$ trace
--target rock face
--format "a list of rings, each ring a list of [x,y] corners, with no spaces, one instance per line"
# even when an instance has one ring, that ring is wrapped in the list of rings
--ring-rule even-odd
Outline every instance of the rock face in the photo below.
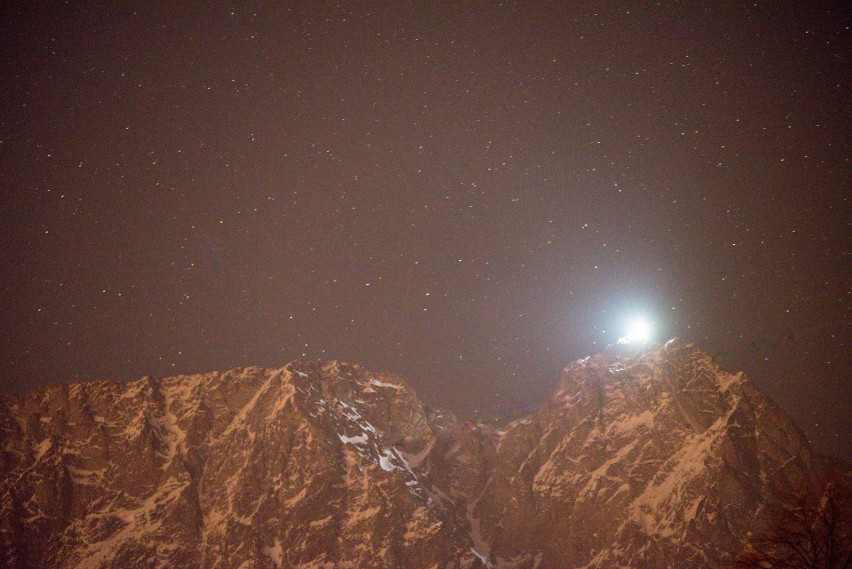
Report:
[[[663,347],[645,353],[613,348],[602,354],[572,364],[564,370],[559,387],[536,415],[512,424],[499,442],[496,466],[474,509],[492,556],[526,567],[717,567],[737,553],[761,510],[797,480],[815,475],[815,459],[803,435],[776,405],[758,391],[742,373],[733,375],[718,369],[711,358],[684,341],[672,340]]]
[[[721,371],[708,356],[684,341],[672,340],[664,346],[641,350],[619,347],[567,366],[557,389],[538,412],[498,430],[481,424],[461,423],[450,414],[423,407],[405,381],[391,375],[370,373],[356,365],[297,361],[275,371],[256,368],[163,379],[144,378],[131,383],[93,382],[39,389],[0,401],[0,565],[11,568],[132,568],[141,567],[264,568],[449,568],[717,567],[736,554],[766,508],[795,480],[816,475],[820,467],[801,433],[773,403],[754,388],[745,376]]]
[[[0,524],[0,548],[5,558],[0,564],[12,568],[38,567],[121,568],[148,567],[270,568],[299,566],[316,568],[483,567],[471,548],[465,528],[434,500],[412,469],[434,439],[424,409],[401,379],[369,374],[358,366],[295,362],[276,371],[252,368],[224,373],[141,380],[127,384],[88,383],[37,390],[4,402],[0,415],[3,449]]]

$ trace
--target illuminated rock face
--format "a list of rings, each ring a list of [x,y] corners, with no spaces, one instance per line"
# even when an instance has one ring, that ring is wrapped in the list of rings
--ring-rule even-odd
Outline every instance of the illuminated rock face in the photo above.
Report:
[[[803,435],[775,404],[755,389],[745,376],[719,370],[710,357],[684,342],[675,340],[646,352],[613,349],[565,368],[558,389],[535,416],[513,424],[502,438],[488,486],[474,509],[493,557],[515,560],[520,567],[628,567],[716,567],[736,552],[765,504],[771,503],[790,482],[815,473],[814,457]]]
[[[358,366],[296,362],[278,370],[251,369],[159,380],[147,378],[127,384],[89,383],[38,390],[6,402],[1,415],[3,453],[0,523],[1,566],[12,567],[188,567],[233,568],[313,567],[358,568],[483,567],[469,545],[466,529],[433,500],[412,469],[419,453],[427,451],[434,437],[421,405],[401,379],[369,374]]]
[[[297,361],[275,371],[256,368],[127,383],[93,382],[35,390],[0,404],[0,565],[12,568],[46,567],[361,568],[427,568],[714,567],[736,552],[762,510],[789,480],[813,475],[818,467],[802,435],[783,413],[744,377],[719,370],[709,357],[685,342],[676,341],[644,351],[616,348],[566,367],[557,390],[537,413],[499,429],[457,421],[452,415],[424,407],[403,380],[350,365]]]

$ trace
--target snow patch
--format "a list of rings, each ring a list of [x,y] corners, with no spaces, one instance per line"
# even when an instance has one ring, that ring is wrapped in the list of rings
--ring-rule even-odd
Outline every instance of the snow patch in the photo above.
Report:
[[[105,468],[94,470],[81,469],[69,464],[67,468],[72,479],[75,484],[85,486],[97,486],[101,484],[104,475],[107,469]]]
[[[276,536],[273,546],[265,546],[262,550],[265,555],[272,561],[276,568],[281,568],[283,564],[283,549],[280,540]]]
[[[606,433],[609,436],[621,436],[642,427],[649,428],[653,427],[655,416],[651,410],[646,410],[641,413],[636,415],[631,415],[612,422],[607,426]]]
[[[489,569],[493,569],[493,566],[488,559],[488,558],[481,554],[475,549],[471,547],[471,552]]]
[[[370,383],[375,386],[382,387],[391,388],[396,390],[400,390],[400,386],[384,382],[381,381],[375,378],[370,378]]]
[[[345,444],[351,444],[356,445],[365,444],[367,441],[367,436],[364,434],[358,435],[353,437],[349,437],[345,435],[338,434],[339,439]]]
[[[327,517],[309,522],[309,527],[316,528],[323,527],[332,521],[332,515],[327,516]]]
[[[391,472],[399,468],[391,463],[391,459],[394,457],[390,450],[385,450],[383,454],[379,458],[379,464],[382,469],[388,472]]]
[[[165,430],[165,441],[167,448],[166,460],[161,467],[163,471],[167,471],[182,444],[186,437],[185,431],[178,426],[178,420],[173,410],[174,406],[175,398],[168,390],[164,390],[165,404],[165,415],[162,420],[160,428]]]
[[[728,390],[730,386],[736,383],[740,383],[743,377],[743,372],[739,372],[735,374],[721,373],[718,374],[720,389],[720,391],[724,392]]]
[[[52,446],[52,442],[50,438],[46,438],[38,444],[35,448],[35,462],[39,461],[42,457]]]

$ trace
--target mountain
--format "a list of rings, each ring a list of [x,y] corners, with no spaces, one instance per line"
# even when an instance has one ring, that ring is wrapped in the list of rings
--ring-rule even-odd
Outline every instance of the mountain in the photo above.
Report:
[[[564,370],[557,390],[536,415],[512,424],[498,442],[496,466],[473,509],[494,557],[513,560],[521,566],[609,568],[614,567],[717,567],[739,551],[761,512],[801,478],[814,478],[819,466],[803,434],[773,402],[759,392],[742,373],[731,374],[719,369],[710,357],[687,342],[674,340],[655,350],[640,353],[628,347],[615,347],[602,354],[572,364]]]
[[[617,346],[566,367],[557,388],[536,413],[500,428],[458,420],[451,414],[424,406],[402,378],[343,363],[296,361],[276,370],[256,368],[129,382],[91,382],[42,388],[0,400],[0,558],[6,568],[147,568],[152,567],[253,568],[504,568],[717,567],[737,553],[769,508],[798,479],[816,477],[822,466],[792,421],[742,374],[728,374],[696,347],[679,339],[659,347]]]

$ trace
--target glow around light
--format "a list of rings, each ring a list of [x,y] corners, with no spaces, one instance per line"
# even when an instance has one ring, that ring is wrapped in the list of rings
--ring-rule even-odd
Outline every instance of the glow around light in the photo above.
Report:
[[[652,329],[652,323],[643,319],[634,319],[629,324],[627,328],[627,334],[623,337],[619,338],[618,343],[621,344],[644,344],[650,341]]]

